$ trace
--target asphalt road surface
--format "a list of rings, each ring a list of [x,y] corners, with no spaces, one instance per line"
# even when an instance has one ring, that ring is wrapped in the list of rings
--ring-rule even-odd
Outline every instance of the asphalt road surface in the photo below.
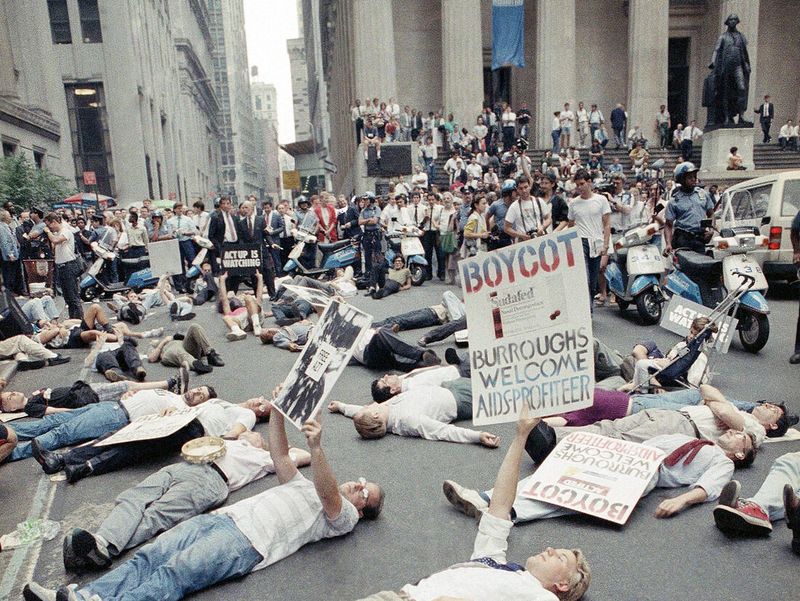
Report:
[[[349,419],[324,412],[322,444],[340,482],[364,476],[383,485],[387,493],[384,513],[377,521],[361,523],[350,536],[307,546],[289,558],[245,578],[215,587],[192,596],[204,600],[241,599],[322,601],[358,599],[376,591],[399,588],[469,557],[477,524],[454,510],[442,495],[442,481],[449,478],[473,488],[490,488],[514,430],[510,423],[490,429],[504,438],[499,449],[388,436],[378,441],[360,441]],[[520,561],[546,547],[582,547],[590,562],[594,578],[587,598],[596,601],[699,599],[706,601],[750,599],[781,601],[796,597],[799,558],[790,552],[791,533],[781,521],[768,539],[731,540],[714,527],[710,505],[697,506],[672,519],[658,520],[653,514],[660,501],[682,491],[656,490],[641,502],[625,527],[619,527],[584,517],[563,517],[522,525],[511,532],[509,558]],[[177,457],[119,472],[86,479],[75,485],[49,481],[32,459],[0,466],[0,532],[8,532],[27,517],[46,517],[61,522],[62,533],[78,525],[93,530],[112,508],[114,496]],[[770,297],[772,335],[765,349],[757,355],[747,354],[735,340],[729,353],[713,362],[714,383],[732,398],[785,400],[792,411],[800,411],[800,368],[788,365],[797,314],[797,291],[773,288]],[[227,365],[193,382],[214,384],[221,397],[232,402],[267,393],[283,379],[298,355],[261,345],[254,337],[235,343],[226,342],[221,322],[207,305],[199,309],[196,321],[204,326]],[[53,540],[0,554],[0,599],[21,599],[21,586],[32,578],[52,588],[87,578],[65,573],[61,557],[62,535]],[[642,326],[632,310],[623,317],[616,308],[602,308],[595,311],[594,334],[621,351],[643,338],[653,338],[666,348],[679,338],[659,328]],[[360,295],[351,302],[378,318],[436,303],[446,287],[434,281],[378,302]],[[74,358],[70,364],[16,375],[10,389],[28,392],[41,385],[67,385],[80,376],[84,352],[68,351]],[[776,456],[800,450],[800,441],[765,444],[752,467],[737,474],[745,495],[755,492]],[[377,375],[362,367],[350,367],[337,384],[330,398],[365,404],[369,401],[369,383]],[[231,495],[230,503],[276,485],[275,477],[268,477]],[[146,321],[147,327],[165,325],[170,332],[185,329],[187,323],[171,324],[163,314]],[[171,372],[159,365],[148,369],[149,379],[161,379]],[[303,445],[299,431],[289,431],[290,444]],[[409,342],[420,338],[420,330],[402,334]],[[523,459],[522,476],[531,472],[532,463]],[[443,356],[446,343],[432,347]],[[266,423],[256,427],[266,435]]]

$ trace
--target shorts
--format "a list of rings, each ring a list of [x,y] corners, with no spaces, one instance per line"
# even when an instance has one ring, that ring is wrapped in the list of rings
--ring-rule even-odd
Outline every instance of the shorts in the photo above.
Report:
[[[83,348],[88,348],[92,344],[83,341],[80,336],[80,334],[90,329],[82,319],[79,326],[75,326],[70,330],[66,344],[64,348],[70,349]]]
[[[651,340],[645,340],[637,343],[637,345],[643,346],[647,351],[647,357],[651,359],[662,358],[664,357],[663,353],[659,350],[655,341]]]
[[[249,322],[249,317],[247,309],[243,306],[232,311],[232,312],[228,315],[236,320],[240,328],[245,328]]]
[[[572,130],[572,126],[562,126],[561,129],[561,134],[564,135],[570,135]]]

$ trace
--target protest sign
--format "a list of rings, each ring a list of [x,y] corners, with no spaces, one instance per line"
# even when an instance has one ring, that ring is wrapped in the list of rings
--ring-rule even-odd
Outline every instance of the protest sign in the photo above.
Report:
[[[278,398],[273,401],[273,407],[279,411],[294,425],[299,429],[303,423],[316,415],[349,361],[355,347],[362,335],[371,325],[373,317],[350,305],[332,299],[327,308],[310,334],[309,339],[300,356],[285,380]]]
[[[658,469],[665,455],[664,451],[641,444],[611,438],[588,432],[572,432],[563,439],[538,468],[521,494],[526,497],[590,515],[619,524],[625,524],[640,498]]]
[[[523,402],[527,402],[531,416],[553,415],[591,406],[594,381],[593,341],[589,294],[581,240],[576,229],[572,228],[462,260],[459,264],[468,325],[473,396],[473,424],[480,425],[516,421]]]
[[[327,307],[330,302],[332,297],[325,292],[314,288],[310,288],[303,286],[299,286],[288,284],[283,284],[282,286],[302,299],[306,301],[313,306],[323,308]]]
[[[183,270],[180,255],[179,242],[175,239],[161,241],[148,243],[148,252],[151,272],[154,277],[160,277],[163,275],[170,275],[181,274]]]
[[[679,296],[673,295],[668,304],[659,325],[667,330],[684,337],[689,333],[692,321],[697,317],[709,316],[714,310]],[[727,352],[739,321],[731,316],[727,316],[717,321],[720,330],[714,337],[714,349],[722,353]]]
[[[153,415],[147,415],[136,419],[107,438],[95,443],[95,446],[105,446],[138,441],[163,438],[178,431],[197,417],[199,410],[195,407],[184,407],[167,416]]]
[[[248,277],[254,275],[261,267],[261,244],[223,244],[222,269],[232,276]]]

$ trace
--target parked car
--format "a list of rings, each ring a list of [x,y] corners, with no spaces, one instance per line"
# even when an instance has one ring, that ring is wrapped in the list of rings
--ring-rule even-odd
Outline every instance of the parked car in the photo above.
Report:
[[[793,170],[748,180],[731,186],[723,193],[715,227],[719,229],[741,226],[757,226],[760,232],[770,240],[766,249],[753,251],[752,256],[760,263],[767,278],[773,281],[785,280],[792,281],[797,278],[797,270],[792,261],[793,256],[790,235],[791,222],[800,208],[800,170]]]

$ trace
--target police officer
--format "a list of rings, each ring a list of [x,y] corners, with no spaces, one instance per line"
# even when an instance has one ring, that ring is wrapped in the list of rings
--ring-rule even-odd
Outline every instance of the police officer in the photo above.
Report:
[[[377,206],[374,194],[369,191],[363,194],[366,204],[359,214],[358,225],[363,228],[362,244],[365,268],[365,272],[371,280],[372,276],[373,258],[373,253],[381,251],[381,230],[380,221],[381,209]],[[375,282],[370,281],[370,286]]]
[[[698,169],[693,163],[686,161],[677,165],[674,171],[674,179],[678,186],[666,208],[665,215],[666,224],[664,230],[665,254],[669,253],[675,248],[687,248],[702,254],[705,250],[704,230],[701,226],[701,220],[712,217],[714,206],[712,199],[700,188],[696,187]]]
[[[305,243],[302,254],[299,258],[299,262],[307,269],[315,269],[317,244],[315,236],[317,227],[317,219],[314,211],[310,210],[311,202],[306,196],[302,195],[297,200],[297,208],[294,214],[294,224],[298,231],[296,238],[299,241],[301,237],[310,239],[313,235],[314,240]]]

